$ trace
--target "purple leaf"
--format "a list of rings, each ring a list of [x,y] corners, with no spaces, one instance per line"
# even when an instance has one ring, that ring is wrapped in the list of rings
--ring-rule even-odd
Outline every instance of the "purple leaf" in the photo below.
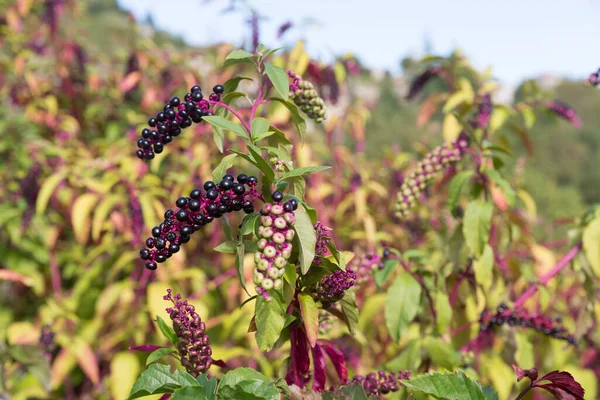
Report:
[[[530,370],[525,370],[514,364],[512,364],[512,366],[517,376],[517,382],[518,382],[526,377],[530,379],[531,381],[535,381],[538,377],[538,373],[536,369],[534,368],[528,369]]]
[[[167,400],[171,398],[171,394],[170,394],[166,393],[168,394],[163,394],[160,398],[159,400]]]
[[[326,380],[326,354],[322,347],[315,343],[315,346],[311,349],[312,353],[314,370],[314,376],[312,388],[315,391],[319,392],[323,390],[325,386]]]
[[[212,364],[218,366],[222,368],[228,368],[227,364],[222,360],[214,360],[213,358],[212,363]]]
[[[136,346],[129,347],[129,350],[140,351],[146,352],[150,352],[150,353],[158,349],[163,348],[163,346],[158,346],[147,344],[144,345]]]
[[[348,375],[348,371],[345,358],[342,352],[331,342],[327,340],[323,339],[318,339],[317,344],[321,346],[327,355],[331,360],[335,368],[339,378],[341,384],[347,383]]]
[[[580,384],[576,381],[570,373],[563,371],[552,371],[535,382],[533,386],[542,388],[554,395],[558,400],[584,400],[584,390]],[[544,381],[549,381],[552,383],[546,384],[539,384]]]

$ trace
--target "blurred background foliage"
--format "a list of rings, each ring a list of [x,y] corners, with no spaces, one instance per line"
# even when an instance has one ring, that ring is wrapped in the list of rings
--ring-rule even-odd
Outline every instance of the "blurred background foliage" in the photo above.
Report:
[[[148,116],[152,115],[174,94],[181,95],[196,82],[207,88],[244,72],[243,67],[219,68],[226,54],[237,46],[227,43],[199,49],[152,27],[151,21],[137,22],[112,0],[69,1],[0,0],[0,200],[0,329],[1,391],[11,392],[15,398],[125,398],[143,365],[145,355],[127,350],[129,346],[162,343],[152,319],[154,315],[166,316],[162,296],[169,287],[188,296],[208,326],[214,353],[234,367],[248,365],[276,377],[282,359],[277,351],[262,355],[248,330],[251,314],[238,307],[247,297],[234,278],[233,257],[211,251],[224,240],[218,226],[207,229],[153,274],[146,273],[137,254],[147,234],[177,197],[208,179],[222,156],[214,145],[211,127],[203,124],[187,131],[148,165],[134,158],[135,141]],[[352,55],[342,55],[331,66],[310,59],[300,42],[273,61],[313,79],[329,102],[330,117],[322,128],[309,124],[307,143],[296,150],[294,166],[333,165],[333,171],[307,178],[307,200],[334,230],[337,246],[361,254],[382,249],[385,243],[404,252],[419,245],[418,265],[426,270],[443,266],[453,239],[449,212],[429,211],[445,206],[444,194],[428,199],[418,218],[402,223],[391,216],[390,208],[406,168],[443,140],[445,112],[427,105],[425,100],[449,89],[441,80],[430,83],[415,101],[404,100],[408,84],[423,69],[420,60],[403,59],[404,76],[378,75],[364,69]],[[584,86],[582,82],[560,81],[551,91],[540,89],[540,82],[523,82],[507,106],[532,98],[547,99],[555,95],[576,110],[583,124],[579,129],[543,110],[535,113],[535,125],[521,137],[505,134],[505,140],[514,153],[504,161],[512,185],[522,190],[515,218],[534,227],[531,238],[524,228],[520,246],[527,254],[516,255],[510,269],[495,273],[508,279],[521,278],[520,291],[539,269],[547,270],[565,249],[567,228],[588,207],[600,201],[600,92]],[[412,326],[400,343],[392,344],[378,316],[384,296],[374,285],[358,296],[361,310],[357,340],[351,342],[340,327],[329,334],[354,349],[360,363],[351,364],[358,373],[384,365],[387,369],[467,366],[485,382],[507,385],[509,395],[514,381],[510,365],[515,338],[482,355],[481,369],[455,351],[470,338],[459,338],[450,349],[435,341],[421,349],[413,343],[420,336],[418,324]],[[600,360],[599,353],[568,348],[550,339],[517,338],[528,343],[517,357],[531,361],[533,347],[550,350],[534,354],[546,370],[570,366],[589,393],[595,393],[599,370],[584,369]],[[595,326],[589,315],[600,315],[597,304],[588,315],[572,310],[583,306],[586,293],[595,294],[588,281],[551,301],[548,294],[579,282],[575,275],[556,282],[538,296],[542,309],[561,313],[568,327],[580,329],[580,337]],[[465,299],[454,325],[476,317],[483,305],[494,306],[507,297],[505,284],[499,284],[487,295],[460,286]],[[285,109],[275,106],[267,111],[270,120],[284,131],[292,124]],[[51,345],[39,346],[43,326],[49,326],[55,335]],[[227,136],[225,148],[239,146],[234,137]],[[451,63],[462,59],[459,51],[448,56]],[[251,261],[247,262],[246,279],[251,282]],[[450,351],[445,361],[434,355]],[[512,129],[501,125],[499,132]]]

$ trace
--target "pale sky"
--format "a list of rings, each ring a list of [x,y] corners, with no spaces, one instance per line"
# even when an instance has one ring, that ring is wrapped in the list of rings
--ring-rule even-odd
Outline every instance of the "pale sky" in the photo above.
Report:
[[[399,61],[403,55],[422,55],[426,36],[430,40],[434,52],[446,54],[457,46],[468,56],[476,67],[482,69],[492,66],[494,75],[504,82],[513,84],[525,78],[547,73],[557,74],[572,78],[583,79],[600,67],[600,0],[503,0],[499,1],[479,0],[362,0],[250,0],[250,4],[270,19],[261,23],[261,41],[272,48],[292,43],[299,38],[306,39],[308,49],[312,56],[328,62],[334,54],[355,53],[368,67],[400,72]],[[249,29],[244,16],[238,13],[220,15],[220,11],[229,3],[225,0],[215,0],[207,4],[202,0],[118,0],[121,4],[139,18],[151,14],[157,26],[185,38],[190,43],[200,45],[226,41],[238,44],[246,37]],[[299,25],[308,17],[317,20],[321,26],[303,26],[289,31],[282,42],[276,39],[277,27],[289,20]]]

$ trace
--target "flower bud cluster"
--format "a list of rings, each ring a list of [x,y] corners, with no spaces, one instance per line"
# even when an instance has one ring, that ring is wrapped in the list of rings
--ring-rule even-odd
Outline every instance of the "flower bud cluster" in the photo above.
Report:
[[[319,124],[327,118],[324,100],[320,97],[312,83],[303,79],[293,71],[289,70],[288,75],[293,81],[289,86],[290,96],[296,105],[312,119]]]
[[[504,302],[497,308],[495,313],[489,313],[485,309],[480,316],[480,332],[486,332],[491,330],[496,326],[501,326],[506,323],[510,326],[520,326],[533,329],[544,334],[560,340],[564,340],[571,344],[577,344],[577,341],[573,335],[567,333],[567,329],[561,325],[562,320],[559,318],[553,318],[537,313],[531,313],[525,310],[520,309],[516,310],[511,310]]]
[[[592,85],[593,86],[598,86],[600,83],[600,69],[598,69],[598,71],[594,73],[590,74],[589,78],[588,79],[588,83]]]
[[[486,128],[489,123],[492,111],[492,105],[490,93],[486,93],[478,99],[477,113],[474,120],[471,121],[471,125],[476,128]]]
[[[192,376],[196,377],[207,371],[213,363],[212,355],[212,351],[209,338],[206,334],[206,327],[204,323],[196,312],[194,306],[190,305],[186,300],[182,301],[180,295],[173,296],[170,288],[162,299],[173,303],[173,307],[165,308],[173,323],[173,328],[179,340],[177,344],[177,349],[179,353],[181,363]]]
[[[461,134],[458,140],[438,146],[429,153],[406,178],[400,189],[397,202],[395,206],[396,210],[396,215],[400,218],[405,218],[410,214],[410,210],[416,206],[420,194],[425,189],[427,185],[438,173],[452,164],[461,160],[465,149],[468,145],[467,135]]]
[[[389,393],[398,391],[402,385],[401,380],[406,380],[410,379],[411,375],[410,371],[406,370],[407,371],[387,372],[380,371],[376,373],[372,372],[365,376],[357,375],[350,381],[360,383],[368,396],[375,395],[384,395]]]
[[[575,127],[581,127],[581,122],[575,110],[566,104],[556,100],[552,101],[545,104],[547,109],[555,114],[571,123]]]
[[[321,258],[328,250],[327,246],[331,239],[329,233],[332,229],[324,225],[318,220],[314,225],[316,236],[315,257],[313,262],[315,265],[319,265],[323,262]]]
[[[180,250],[181,244],[186,243],[190,240],[191,234],[218,218],[229,212],[243,210],[248,214],[254,212],[254,202],[260,195],[256,190],[258,179],[254,176],[249,176],[241,173],[237,178],[237,183],[232,175],[227,174],[220,183],[216,184],[211,181],[204,182],[204,191],[196,188],[191,191],[189,197],[180,197],[176,202],[179,211],[168,209],[164,215],[165,221],[152,229],[152,237],[147,238],[146,247],[140,251],[140,257],[146,261],[146,268],[153,270],[157,268],[157,263],[162,263]]]
[[[343,298],[346,290],[347,290],[354,286],[357,278],[357,273],[351,269],[347,269],[346,271],[338,270],[324,277],[320,282],[316,284],[313,290],[315,300],[319,301],[323,304],[323,308],[328,308],[333,304],[337,302]]]
[[[292,242],[295,235],[293,228],[295,221],[294,211],[298,208],[298,202],[294,199],[282,204],[283,194],[277,191],[272,196],[274,203],[265,203],[260,211],[260,224],[258,228],[258,251],[255,255],[255,266],[253,274],[253,280],[256,285],[257,293],[267,300],[273,299],[267,292],[272,289],[279,290],[283,287],[282,278],[285,272],[285,268],[292,253]]]
[[[157,113],[156,116],[149,118],[148,122],[149,128],[144,128],[141,133],[141,137],[137,141],[138,150],[136,152],[136,156],[143,160],[150,160],[154,158],[156,154],[162,153],[165,145],[171,142],[173,138],[181,134],[182,130],[190,127],[193,123],[197,123],[201,122],[204,116],[211,115],[210,106],[211,102],[216,102],[220,101],[220,97],[224,90],[223,84],[214,86],[213,91],[210,95],[208,100],[204,99],[200,85],[194,85],[184,97],[183,101],[178,97],[171,98],[168,103],[164,106],[163,111]]]

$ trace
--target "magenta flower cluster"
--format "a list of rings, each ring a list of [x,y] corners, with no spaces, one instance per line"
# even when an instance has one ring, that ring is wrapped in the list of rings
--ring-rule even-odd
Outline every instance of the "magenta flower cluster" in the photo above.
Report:
[[[558,116],[570,122],[573,126],[577,128],[581,126],[581,122],[575,110],[566,104],[556,100],[546,103],[546,108]]]
[[[396,211],[396,215],[400,218],[405,218],[410,215],[411,209],[416,206],[420,195],[427,185],[438,173],[452,164],[461,160],[464,152],[469,143],[466,135],[464,133],[459,136],[459,139],[453,142],[444,144],[433,149],[423,160],[419,162],[414,171],[409,174],[404,181],[397,196]]]
[[[475,118],[471,121],[471,125],[476,128],[481,128],[483,129],[487,127],[489,123],[492,111],[492,103],[490,94],[486,93],[479,98],[477,104],[477,112]]]
[[[196,377],[209,369],[213,362],[209,338],[206,334],[206,327],[192,305],[188,304],[187,300],[181,301],[181,295],[172,296],[172,289],[168,289],[163,299],[173,303],[173,307],[165,308],[173,323],[173,328],[178,339],[177,347],[180,357],[181,363],[192,376]]]
[[[323,308],[327,308],[340,300],[344,297],[345,291],[349,289],[355,285],[357,277],[357,273],[351,269],[347,269],[346,271],[338,270],[324,277],[314,288],[314,295],[318,301],[321,301]]]
[[[353,270],[356,274],[355,283],[358,285],[367,282],[372,276],[373,272],[384,267],[383,258],[373,252],[371,252],[361,256],[357,256],[351,261],[347,267],[347,270]]]
[[[410,379],[411,375],[410,371],[406,370],[407,371],[387,372],[380,371],[376,373],[372,372],[364,376],[358,375],[353,378],[351,382],[356,382],[362,385],[363,388],[368,396],[373,395],[384,395],[393,392],[398,391],[401,386],[403,386],[400,380],[406,380]]]
[[[260,211],[261,216],[258,231],[259,240],[257,246],[259,251],[255,255],[255,266],[253,274],[253,280],[256,286],[257,293],[267,300],[273,299],[268,290],[280,290],[283,285],[282,278],[293,248],[292,243],[295,233],[293,229],[295,222],[295,216],[293,211],[297,209],[299,203],[294,199],[282,204],[283,193],[275,191],[272,196],[275,203],[265,203]]]
[[[148,122],[149,128],[144,128],[141,133],[141,137],[137,141],[138,149],[135,156],[143,160],[150,160],[154,158],[156,154],[162,153],[165,145],[171,142],[173,138],[181,134],[182,130],[189,127],[194,123],[201,123],[203,116],[212,115],[210,108],[211,105],[220,101],[220,97],[224,90],[223,84],[214,86],[213,91],[209,96],[208,100],[204,99],[200,85],[194,85],[184,97],[183,101],[178,97],[174,97],[164,106],[163,111],[157,113],[156,116],[149,118]]]
[[[248,214],[254,212],[254,201],[261,195],[255,190],[259,181],[256,177],[243,174],[238,175],[237,182],[232,175],[227,174],[219,184],[209,181],[205,182],[203,191],[197,188],[191,191],[189,197],[181,197],[176,201],[177,211],[170,209],[165,212],[164,216],[165,220],[159,225],[152,229],[152,237],[147,238],[146,247],[140,251],[140,257],[146,261],[146,268],[154,271],[157,267],[157,263],[162,263],[180,250],[180,246],[190,240],[190,236],[204,226],[212,222],[215,218],[219,218],[229,212],[243,210]]]
[[[552,318],[539,313],[531,313],[528,311],[520,309],[512,310],[505,304],[503,303],[497,308],[495,313],[490,313],[485,309],[480,316],[480,331],[483,332],[491,331],[496,326],[500,326],[507,324],[510,326],[519,326],[534,329],[537,331],[560,340],[564,340],[571,344],[578,344],[574,336],[568,333],[566,328],[561,325],[562,320],[559,318]]]
[[[316,265],[321,265],[322,261],[321,257],[325,255],[328,250],[327,246],[331,240],[331,238],[329,235],[332,229],[324,225],[318,220],[314,225],[316,235],[315,258],[313,262]]]

